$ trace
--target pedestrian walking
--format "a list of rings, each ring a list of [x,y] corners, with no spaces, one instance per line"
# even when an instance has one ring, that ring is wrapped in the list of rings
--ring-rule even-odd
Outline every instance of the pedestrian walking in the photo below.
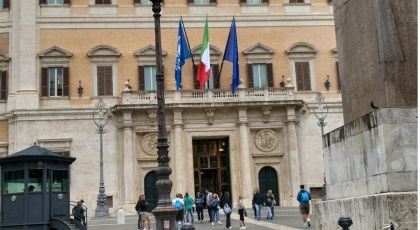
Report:
[[[204,221],[203,210],[205,206],[205,199],[203,195],[199,192],[198,191],[196,197],[195,202],[196,210],[198,219],[198,223],[199,222],[203,223]]]
[[[276,199],[275,201],[274,193],[273,195],[272,190],[268,190],[268,195],[270,198],[272,202],[271,209],[272,218],[274,218],[275,214],[274,213],[274,209],[277,204]]]
[[[246,229],[245,221],[246,211],[243,201],[243,197],[241,196],[239,196],[238,199],[237,206],[239,217],[240,229]]]
[[[226,216],[226,228],[232,228],[231,223],[231,218],[230,218],[232,210],[232,205],[230,200],[230,196],[229,192],[225,192],[221,203],[222,203],[221,205]]]
[[[83,201],[84,200],[79,200],[81,201],[77,201],[76,206],[72,209],[72,213],[74,217],[74,219],[80,222],[82,224],[80,225],[86,226],[86,219],[84,214]]]
[[[194,217],[192,208],[193,208],[194,201],[192,197],[190,197],[188,193],[185,193],[184,202],[186,210],[186,222],[189,222],[189,217],[191,217],[191,223],[194,224]]]
[[[139,229],[144,230],[151,230],[150,223],[150,219],[149,214],[147,209],[148,205],[144,195],[142,195],[140,196],[135,208],[136,210],[139,214],[139,219],[141,222],[139,228]],[[147,222],[147,229],[145,226],[146,220]]]
[[[213,222],[213,219],[211,207],[211,203],[213,195],[210,191],[206,190],[207,193],[206,198],[206,203],[209,216],[209,222]]]
[[[214,193],[211,201],[211,205],[212,218],[213,220],[212,225],[215,225],[216,221],[217,221],[218,224],[222,224],[221,220],[220,222],[219,210],[220,204],[220,200],[217,194],[218,193]]]
[[[267,215],[266,219],[273,219],[272,212],[272,198],[267,191],[267,194],[265,196],[265,205],[267,208]]]
[[[302,216],[302,219],[304,223],[304,226],[311,227],[309,215],[310,210],[310,206],[311,194],[307,191],[304,189],[304,185],[300,185],[300,189],[301,189],[297,195],[297,201],[298,201],[300,205],[299,206],[300,212]]]
[[[172,205],[176,210],[177,208],[176,221],[176,229],[180,229],[183,223],[184,217],[183,219],[184,211],[184,202],[182,198],[182,194],[181,193],[177,193],[176,196],[176,198],[172,200]]]
[[[261,213],[262,205],[264,202],[264,195],[260,193],[260,192],[259,188],[256,188],[255,193],[253,197],[252,203],[254,203],[256,214],[256,218],[258,221],[261,220]]]

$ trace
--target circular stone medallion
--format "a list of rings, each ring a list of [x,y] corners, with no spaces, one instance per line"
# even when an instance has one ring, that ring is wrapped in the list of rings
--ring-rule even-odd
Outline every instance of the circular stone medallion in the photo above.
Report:
[[[275,149],[277,145],[277,138],[276,133],[272,130],[268,129],[265,129],[261,130],[256,133],[255,140],[256,147],[262,151],[267,152],[271,151]]]
[[[156,148],[158,135],[155,133],[150,133],[143,136],[142,144],[142,147],[145,153],[149,155],[157,155],[157,150]]]

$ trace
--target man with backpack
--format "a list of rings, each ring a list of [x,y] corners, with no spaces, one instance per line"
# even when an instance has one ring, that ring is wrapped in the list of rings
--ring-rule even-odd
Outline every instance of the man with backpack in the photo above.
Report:
[[[176,222],[176,229],[180,229],[181,225],[182,227],[184,216],[184,202],[182,198],[182,194],[178,193],[176,194],[176,198],[172,200],[172,206],[177,209]]]
[[[310,205],[311,196],[309,192],[304,189],[304,185],[300,185],[300,191],[297,195],[297,200],[300,204],[299,209],[300,207],[300,212],[302,216],[302,219],[304,223],[304,226],[310,227],[311,226],[309,217]]]

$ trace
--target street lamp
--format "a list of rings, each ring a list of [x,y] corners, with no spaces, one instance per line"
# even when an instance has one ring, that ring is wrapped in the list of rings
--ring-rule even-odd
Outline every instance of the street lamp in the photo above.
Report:
[[[98,129],[98,132],[100,136],[100,174],[99,193],[97,197],[97,206],[95,210],[95,217],[102,217],[108,215],[108,208],[106,204],[106,197],[104,184],[103,173],[103,137],[104,129],[107,124],[109,120],[110,116],[109,110],[106,107],[106,105],[100,97],[97,103],[96,102],[96,107],[93,113],[93,120]]]
[[[155,37],[156,59],[157,72],[156,76],[157,82],[157,107],[158,129],[157,147],[158,157],[157,159],[158,163],[158,168],[155,170],[158,177],[156,184],[159,197],[157,207],[152,211],[155,216],[156,222],[156,230],[164,230],[168,229],[173,230],[175,229],[175,218],[177,211],[174,207],[172,207],[170,195],[172,186],[172,182],[169,178],[169,175],[173,172],[169,166],[169,161],[168,150],[169,146],[167,140],[166,134],[165,117],[164,81],[162,55],[161,39],[160,18],[161,4],[162,0],[152,0],[152,7],[155,26]]]
[[[324,127],[325,127],[327,123],[326,124],[325,120],[328,114],[328,108],[325,103],[325,98],[319,93],[317,98],[317,105],[313,110],[313,112],[318,120],[318,124],[321,128],[322,148],[324,147],[324,140],[323,135],[324,137]],[[325,168],[324,170],[324,182],[321,194],[322,200],[327,200],[326,178],[325,173]]]

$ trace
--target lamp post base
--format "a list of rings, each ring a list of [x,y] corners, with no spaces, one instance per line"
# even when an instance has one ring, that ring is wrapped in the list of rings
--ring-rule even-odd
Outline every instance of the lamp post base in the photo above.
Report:
[[[108,208],[106,205],[104,206],[97,206],[95,210],[95,217],[104,217],[109,215]]]
[[[176,218],[177,210],[171,206],[161,207],[158,206],[152,211],[155,217],[156,221],[156,230],[175,230],[176,228]]]

